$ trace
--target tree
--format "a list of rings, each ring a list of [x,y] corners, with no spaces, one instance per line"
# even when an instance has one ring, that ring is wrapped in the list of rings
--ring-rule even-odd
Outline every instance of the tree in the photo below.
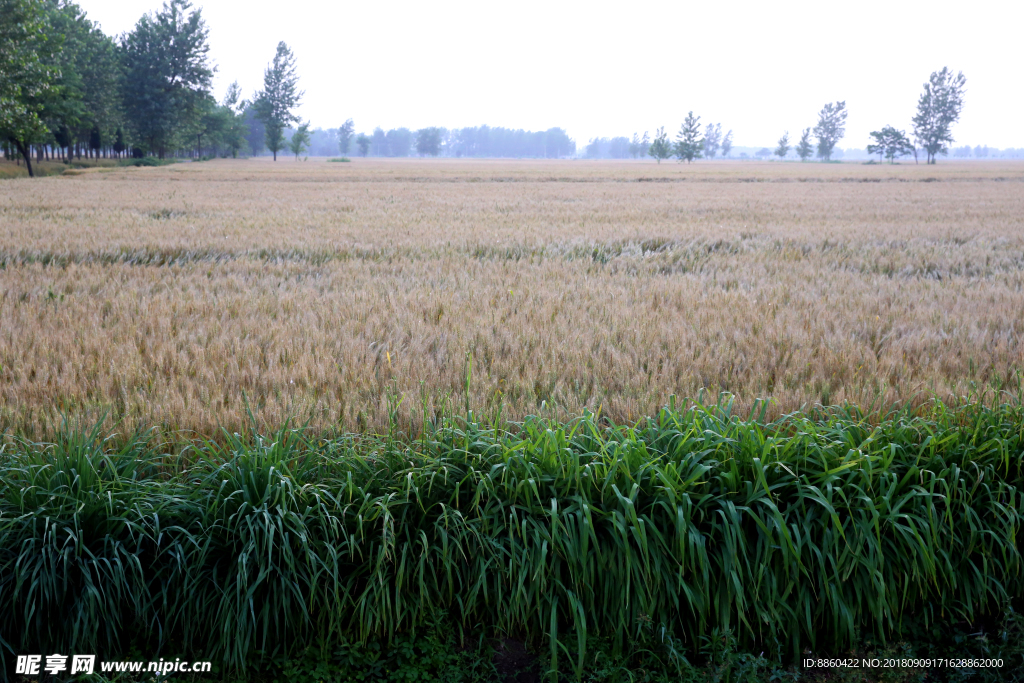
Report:
[[[115,134],[115,141],[112,148],[119,157],[127,148],[123,131],[121,127],[117,127]]]
[[[30,177],[34,176],[29,147],[49,133],[40,114],[48,104],[61,94],[56,82],[60,74],[48,57],[53,58],[53,44],[44,37],[50,33],[50,23],[41,3],[30,0],[0,0],[0,138],[9,141],[23,158]]]
[[[245,123],[245,111],[248,105],[241,97],[241,88],[236,81],[229,85],[221,106],[225,120],[222,134],[222,142],[231,153],[233,158],[237,157],[239,151],[246,142],[247,127]]]
[[[783,158],[787,155],[790,148],[788,132],[787,130],[778,141],[778,145],[774,153],[778,157]]]
[[[297,162],[298,158],[310,143],[309,122],[300,124],[289,142],[289,149],[295,156]]]
[[[630,140],[623,136],[617,136],[608,141],[607,153],[609,157],[616,159],[626,159],[629,155]]]
[[[805,128],[802,132],[801,137],[795,149],[795,150],[801,161],[806,161],[813,153],[813,146],[810,139],[811,133],[811,128]]]
[[[346,120],[344,124],[338,129],[338,139],[339,151],[343,156],[348,154],[354,132],[354,123],[351,118]]]
[[[57,5],[63,26],[55,27],[65,33],[65,45],[71,48],[67,57],[61,60],[62,76],[66,76],[65,99],[69,100],[66,113],[73,115],[62,122],[72,128],[74,137],[79,140],[89,139],[89,148],[96,157],[113,136],[121,117],[123,102],[122,84],[123,72],[116,44],[73,3],[64,1]]]
[[[374,156],[389,156],[386,136],[386,132],[379,126],[374,129],[372,136],[372,152]]]
[[[660,127],[656,132],[655,138],[650,144],[648,148],[648,154],[655,159],[660,164],[661,160],[669,158],[672,153],[672,146],[668,139],[667,135],[664,130],[664,127]]]
[[[263,90],[256,95],[255,102],[256,116],[264,125],[266,132],[266,144],[276,160],[277,152],[284,147],[284,130],[290,123],[299,123],[299,118],[292,110],[298,106],[304,93],[297,89],[298,78],[294,54],[282,40],[278,45],[271,65],[265,70]]]
[[[187,0],[168,0],[159,12],[144,15],[131,32],[123,38],[121,47],[125,68],[126,112],[136,140],[144,141],[151,152],[156,151],[162,158],[167,149],[176,143],[175,136],[183,132],[202,115],[201,108],[208,96],[214,70],[208,64],[208,30],[198,8],[190,13],[191,5]]]
[[[962,110],[966,80],[961,71],[954,75],[946,66],[941,71],[933,72],[930,77],[919,100],[917,114],[912,118],[914,136],[922,148],[927,152],[927,164],[936,164],[936,154],[948,154],[948,145],[954,141],[951,132],[951,126],[958,121]]]
[[[868,154],[878,154],[882,157],[889,159],[892,164],[895,158],[914,153],[914,146],[904,132],[896,129],[892,126],[886,126],[879,131],[870,132],[870,136],[875,142],[867,146]]]
[[[726,134],[722,140],[721,144],[721,148],[723,157],[728,157],[730,153],[733,146],[733,131],[729,130]]]
[[[691,110],[684,121],[678,134],[674,148],[675,154],[681,163],[684,159],[688,163],[703,156],[704,139],[700,137],[700,117],[695,116]]]
[[[408,157],[413,144],[413,133],[407,128],[403,127],[401,128],[388,130],[385,135],[385,142],[388,152],[387,156],[396,157]]]
[[[629,144],[629,153],[632,158],[636,158],[642,153],[640,139],[638,133],[634,133],[634,134]]]
[[[256,111],[255,106],[251,103],[247,103],[240,115],[243,129],[243,135],[249,147],[250,153],[254,155],[260,154],[266,146],[266,128],[256,115]]]
[[[441,133],[440,128],[434,127],[429,127],[417,131],[415,135],[416,140],[415,144],[417,153],[421,156],[429,155],[436,157],[440,153]]]
[[[845,100],[833,103],[827,103],[819,113],[819,120],[814,129],[814,134],[817,139],[817,155],[825,161],[830,161],[835,144],[845,135],[845,124],[847,117]]]
[[[721,124],[709,124],[705,127],[704,146],[704,156],[709,159],[714,159],[717,154],[721,141]]]
[[[356,143],[362,157],[367,157],[372,140],[372,139],[363,132],[356,137]]]

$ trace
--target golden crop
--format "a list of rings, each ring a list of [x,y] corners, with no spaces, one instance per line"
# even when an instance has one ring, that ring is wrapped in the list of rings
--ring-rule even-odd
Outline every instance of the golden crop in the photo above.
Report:
[[[168,432],[238,430],[246,422],[245,396],[259,421],[278,426],[288,416],[319,429],[383,429],[388,420],[388,388],[404,397],[398,415],[414,429],[422,413],[464,406],[468,356],[471,360],[470,408],[515,419],[533,413],[573,414],[586,407],[623,422],[654,412],[672,394],[732,391],[741,410],[758,397],[773,397],[772,413],[849,400],[867,406],[961,395],[984,388],[1017,390],[1024,347],[1024,165],[1007,162],[883,166],[721,162],[685,165],[652,162],[355,160],[349,164],[260,160],[92,170],[74,176],[0,181],[0,429],[45,437],[62,416],[94,419],[106,411],[126,429],[155,423]]]

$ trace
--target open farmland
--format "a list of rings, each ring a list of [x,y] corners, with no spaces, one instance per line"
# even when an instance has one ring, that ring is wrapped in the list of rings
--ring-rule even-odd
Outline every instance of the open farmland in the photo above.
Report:
[[[80,171],[76,175],[0,182],[0,427],[34,437],[48,435],[62,415],[93,420],[105,412],[127,427],[158,425],[167,432],[237,430],[246,422],[245,396],[261,424],[278,426],[291,416],[319,430],[384,430],[389,418],[388,390],[405,395],[397,413],[414,430],[421,415],[469,406],[479,413],[517,419],[529,414],[574,415],[587,407],[620,422],[655,414],[671,394],[733,392],[742,410],[759,397],[773,397],[772,415],[819,403],[898,404],[991,389],[1018,390],[1024,347],[1024,165],[1000,162],[886,166],[798,164],[539,161],[355,160],[350,164],[281,159]]]

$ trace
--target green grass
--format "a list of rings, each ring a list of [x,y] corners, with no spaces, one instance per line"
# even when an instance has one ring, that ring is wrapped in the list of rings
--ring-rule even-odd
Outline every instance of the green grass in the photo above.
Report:
[[[1019,546],[1023,508],[1024,411],[1019,403],[997,406],[932,404],[922,412],[897,411],[870,422],[854,408],[834,408],[767,421],[757,414],[741,418],[724,402],[713,406],[668,406],[656,417],[631,426],[610,425],[590,414],[565,424],[536,419],[501,429],[451,416],[415,438],[351,434],[325,441],[286,426],[274,434],[225,434],[170,454],[143,433],[128,439],[70,427],[51,445],[9,438],[0,457],[0,644],[2,652],[95,652],[110,660],[130,645],[236,668],[261,656],[287,658],[318,642],[328,653],[346,643],[396,642],[442,619],[454,633],[517,638],[543,651],[543,666],[581,680],[600,654],[656,653],[661,666],[678,678],[689,660],[709,661],[708,648],[727,634],[732,647],[784,661],[805,651],[846,652],[864,642],[889,643],[995,619],[1024,595]]]
[[[333,162],[348,162],[352,161],[349,158],[345,157],[342,157],[338,158],[330,158],[326,161]]]
[[[141,158],[132,158],[122,159],[118,161],[118,166],[150,167],[168,165],[178,162],[178,159],[170,158],[161,159],[157,157],[148,156]]]

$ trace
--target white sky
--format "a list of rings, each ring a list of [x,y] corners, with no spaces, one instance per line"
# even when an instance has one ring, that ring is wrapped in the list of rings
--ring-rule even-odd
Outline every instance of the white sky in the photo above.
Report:
[[[630,135],[664,126],[673,138],[688,110],[734,131],[735,145],[769,146],[788,128],[791,139],[813,123],[824,102],[846,99],[849,114],[847,133],[839,147],[866,147],[868,132],[889,124],[908,130],[918,97],[930,73],[947,65],[967,76],[967,93],[961,121],[953,129],[956,144],[1024,147],[1020,88],[1021,42],[1024,38],[1024,4],[1020,0],[956,2],[941,0],[869,0],[847,3],[802,0],[669,2],[642,0],[631,2],[536,0],[503,3],[459,0],[347,2],[317,2],[310,0],[193,0],[209,26],[212,61],[217,65],[214,92],[220,100],[229,82],[238,79],[247,97],[262,85],[262,74],[281,39],[295,50],[304,98],[299,114],[315,127],[334,128],[351,116],[360,132],[375,128],[490,125],[538,130],[561,125],[581,146],[594,136]],[[78,0],[81,7],[111,35],[130,30],[141,15],[162,5],[162,0]]]

